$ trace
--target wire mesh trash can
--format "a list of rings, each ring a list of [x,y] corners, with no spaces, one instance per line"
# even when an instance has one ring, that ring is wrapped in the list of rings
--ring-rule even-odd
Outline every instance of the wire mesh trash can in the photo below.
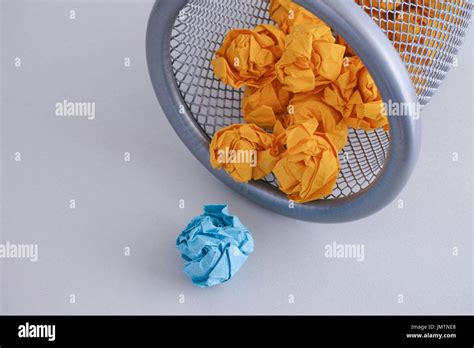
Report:
[[[281,214],[300,220],[329,223],[352,221],[371,215],[393,201],[404,187],[416,163],[421,141],[419,111],[430,99],[456,60],[456,55],[470,23],[474,3],[469,0],[356,0],[297,0],[293,1],[316,15],[330,26],[335,34],[341,36],[362,60],[372,76],[386,104],[403,105],[396,116],[387,108],[391,131],[379,129],[372,132],[350,129],[347,146],[340,153],[341,170],[336,186],[331,194],[323,199],[305,204],[291,204],[285,194],[279,191],[275,178],[271,175],[262,180],[244,184],[233,181],[225,172],[212,169],[209,162],[209,142],[216,131],[230,124],[243,123],[241,111],[242,91],[223,84],[214,77],[211,61],[228,31],[235,28],[248,28],[264,23],[271,23],[268,0],[162,0],[155,3],[149,19],[146,44],[149,73],[157,96],[166,116],[182,141],[205,167],[229,187],[260,205]],[[422,25],[414,26],[414,19]]]

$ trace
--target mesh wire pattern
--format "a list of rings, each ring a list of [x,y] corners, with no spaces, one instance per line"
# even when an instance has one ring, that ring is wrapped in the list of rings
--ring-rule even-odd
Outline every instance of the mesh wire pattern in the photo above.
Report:
[[[426,105],[446,76],[449,70],[456,62],[456,55],[470,25],[474,2],[467,0],[356,0],[368,15],[372,17],[382,30],[392,42],[406,65],[416,89],[419,101],[422,106]]]
[[[228,31],[235,28],[250,28],[263,23],[272,23],[268,10],[268,0],[191,0],[180,12],[173,27],[170,43],[171,64],[179,90],[187,106],[198,124],[211,140],[215,132],[221,128],[234,123],[243,123],[241,109],[242,91],[223,84],[214,77],[211,61]],[[340,152],[341,171],[335,189],[326,199],[336,199],[346,197],[364,190],[373,182],[382,169],[388,155],[390,146],[389,134],[380,129],[372,132],[356,131],[350,128],[347,146]],[[432,50],[416,51],[420,43],[415,42],[411,45],[399,45],[399,50],[407,65],[417,89],[421,103],[426,102],[443,78],[449,67],[454,61],[455,53],[464,31],[456,31],[457,35],[450,35],[448,40],[437,46],[434,54]],[[381,24],[383,15],[388,16],[385,31],[390,39],[390,28],[397,28],[395,22],[390,24],[391,17],[374,4],[386,0],[362,0],[361,7]],[[262,181],[277,187],[276,179],[271,175]],[[424,64],[423,54],[428,55],[433,61],[428,67]],[[464,18],[460,15],[452,20],[458,24]],[[467,27],[468,21],[463,21],[462,25]]]

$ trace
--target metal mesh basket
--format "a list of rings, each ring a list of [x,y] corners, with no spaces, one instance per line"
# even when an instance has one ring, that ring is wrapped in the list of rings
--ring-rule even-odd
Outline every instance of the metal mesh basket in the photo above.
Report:
[[[150,18],[147,42],[148,63],[155,90],[168,118],[190,150],[211,170],[206,146],[216,131],[225,126],[243,122],[241,111],[242,91],[223,84],[214,77],[211,61],[228,31],[234,28],[250,28],[262,23],[272,23],[268,10],[268,0],[181,0],[171,5],[168,1],[157,2]],[[336,35],[342,35],[361,58],[370,71],[381,91],[385,101],[394,100],[408,105],[416,100],[414,87],[421,105],[426,104],[441,82],[452,64],[470,21],[473,3],[465,0],[425,0],[421,6],[420,1],[360,0],[358,5],[350,0],[295,0],[328,23]],[[368,215],[381,208],[395,197],[404,185],[415,162],[419,144],[419,121],[413,121],[416,112],[412,107],[403,118],[391,119],[391,134],[378,130],[370,132],[350,130],[348,144],[340,154],[341,170],[336,187],[331,195],[322,200],[304,205],[291,205],[279,191],[272,175],[259,182],[244,186],[234,183],[221,173],[212,172],[230,186],[261,204],[280,213],[303,220],[332,222],[352,220]],[[386,163],[391,161],[390,170],[385,170]],[[380,184],[391,187],[377,188]],[[398,53],[390,47],[390,41]],[[410,84],[407,70],[411,76]]]
[[[419,101],[422,106],[426,105],[437,89],[451,67],[456,61],[456,55],[469,26],[474,5],[473,1],[461,0],[396,0],[392,1],[380,0],[363,1],[357,0],[366,13],[369,14],[391,41],[405,63],[415,86]],[[384,7],[383,3],[388,3]]]

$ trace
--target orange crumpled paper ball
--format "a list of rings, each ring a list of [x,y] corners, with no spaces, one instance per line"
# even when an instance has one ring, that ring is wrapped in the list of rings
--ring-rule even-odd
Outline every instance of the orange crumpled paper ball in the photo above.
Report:
[[[291,32],[293,27],[297,25],[307,25],[324,23],[316,16],[302,7],[294,3],[290,0],[270,0],[269,12],[272,19],[278,24],[279,28],[287,34]]]
[[[273,132],[277,137],[285,131],[288,127],[299,124],[303,124],[309,120],[315,120],[318,122],[316,132],[319,133],[325,133],[334,145],[338,152],[344,148],[347,143],[348,135],[348,127],[344,119],[341,114],[321,100],[317,95],[296,95],[289,104],[289,114],[276,122]]]
[[[284,88],[294,93],[306,92],[312,90],[315,85],[315,78],[311,61],[313,37],[309,30],[305,30],[304,26],[297,26],[298,29],[286,37],[285,50],[282,56],[276,65],[276,72],[279,81],[283,84]]]
[[[318,122],[313,119],[301,124],[290,126],[286,131],[286,136],[284,140],[287,148],[286,152],[273,168],[273,173],[278,181],[280,190],[287,194],[290,199],[297,203],[303,203],[319,199],[328,195],[334,190],[339,173],[340,165],[336,149],[325,133],[317,133]]]
[[[266,132],[254,124],[235,124],[219,130],[214,135],[210,144],[210,160],[211,166],[215,169],[224,169],[235,181],[242,182],[247,182],[251,180],[258,180],[263,178],[269,174],[279,159],[282,148],[277,142],[275,136]]]
[[[345,46],[336,44],[330,28],[323,23],[315,25],[298,25],[294,27],[292,31],[286,38],[285,45],[285,49],[282,56],[275,66],[278,79],[284,86],[284,88],[294,93],[303,93],[312,91],[319,85],[328,83],[336,79],[340,73],[344,57],[345,50]]]
[[[270,24],[262,24],[253,29],[235,29],[228,32],[222,45],[216,53],[216,58],[212,60],[215,76],[223,82],[237,88],[244,86],[248,86],[258,88],[262,87],[276,79],[275,64],[283,52],[285,35],[282,31]]]
[[[338,78],[325,88],[322,94],[322,100],[329,105],[341,113],[341,114],[346,120],[354,114],[355,106],[364,102],[357,88],[358,86],[358,74],[361,70],[363,66],[362,63],[358,57],[354,56],[355,57],[346,57],[344,61],[341,73]]]
[[[324,89],[323,93],[322,100],[340,113],[346,122],[347,126],[357,129],[361,129],[367,131],[371,131],[377,128],[383,127],[388,130],[389,126],[381,96],[373,80],[368,71],[357,56],[345,58],[341,74],[337,79]]]
[[[245,90],[242,101],[242,110],[246,123],[253,123],[260,127],[269,129],[273,128],[276,121],[287,111],[287,107],[292,94],[284,89],[282,87],[278,80],[274,80],[272,83],[268,84],[262,88],[255,88],[247,87]]]
[[[358,129],[362,129],[366,131],[371,131],[382,127],[386,132],[390,128],[384,104],[380,93],[376,85],[367,68],[364,65],[358,75],[358,90],[363,100],[363,104],[356,105],[356,116],[358,121],[354,123],[350,123],[355,119],[351,118],[347,121],[349,126]]]
[[[349,57],[356,56],[356,55],[355,51],[351,48],[342,36],[338,35],[336,38],[336,43],[338,44],[346,47],[345,57]]]

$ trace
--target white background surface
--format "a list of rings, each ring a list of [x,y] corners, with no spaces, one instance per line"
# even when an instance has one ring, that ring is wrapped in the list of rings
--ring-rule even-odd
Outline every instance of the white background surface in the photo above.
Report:
[[[2,144],[2,218],[1,241],[15,243],[38,243],[40,259],[36,263],[15,259],[1,259],[1,313],[68,314],[80,313],[95,314],[119,313],[148,314],[268,314],[471,313],[473,288],[472,231],[472,116],[472,32],[459,56],[459,67],[454,68],[422,116],[423,128],[422,154],[413,177],[399,198],[405,203],[401,210],[396,201],[379,213],[361,221],[335,225],[311,224],[276,215],[240,197],[210,175],[181,143],[162,113],[150,83],[145,60],[145,30],[152,1],[42,2],[2,1]],[[211,289],[196,289],[181,271],[182,262],[174,245],[176,237],[191,217],[200,213],[202,204],[227,203],[253,233],[256,248],[247,263],[231,282]],[[54,104],[64,100],[96,102],[96,120],[54,117]],[[365,261],[324,258],[324,246],[333,242],[365,245]],[[22,57],[22,67],[14,68],[14,57]],[[14,152],[22,152],[22,162],[14,162]],[[131,57],[131,68],[123,67],[124,57]],[[131,152],[131,162],[123,162],[124,152]],[[76,209],[69,209],[69,199],[76,199]],[[76,20],[69,20],[70,9],[76,10]],[[184,210],[177,207],[180,199],[186,201]],[[179,294],[185,294],[185,304],[179,304]],[[452,161],[453,152],[459,153],[459,162]],[[123,255],[125,247],[130,247],[130,256]],[[76,303],[70,303],[70,294],[75,294]],[[453,256],[453,248],[459,248],[459,256]],[[288,302],[289,295],[294,295],[295,303]]]

